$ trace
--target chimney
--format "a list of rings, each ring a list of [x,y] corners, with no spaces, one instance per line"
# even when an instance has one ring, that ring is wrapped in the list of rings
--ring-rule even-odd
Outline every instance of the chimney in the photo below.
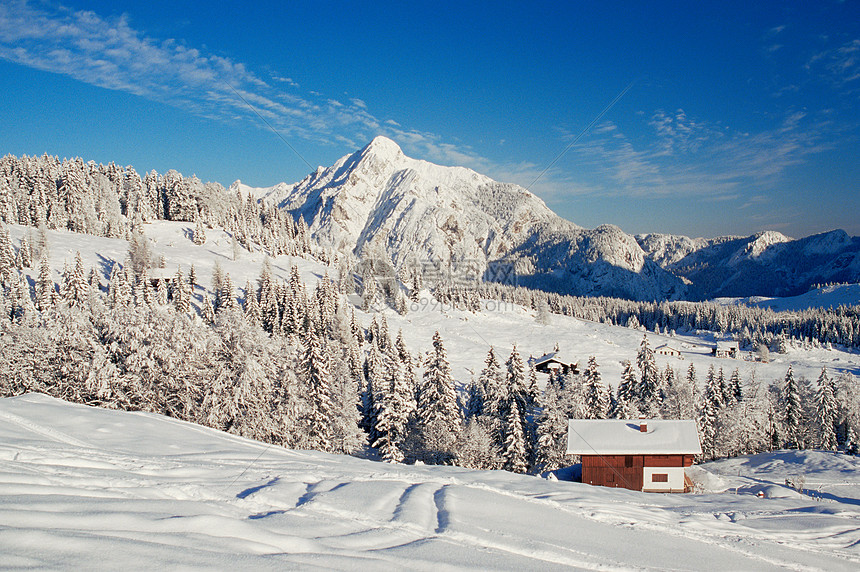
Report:
[[[644,418],[640,418],[640,432],[644,432],[643,433],[647,432],[647,420]]]

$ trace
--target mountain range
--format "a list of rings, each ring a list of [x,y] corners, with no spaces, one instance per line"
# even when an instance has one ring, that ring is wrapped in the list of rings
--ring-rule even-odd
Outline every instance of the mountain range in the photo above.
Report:
[[[321,167],[294,185],[283,183],[267,188],[251,188],[237,181],[230,188],[250,193],[304,219],[316,240],[322,245],[367,256],[383,253],[398,267],[415,263],[431,263],[442,268],[469,268],[488,279],[495,279],[491,269],[501,264],[515,271],[517,284],[571,295],[612,296],[641,300],[706,299],[717,297],[786,296],[801,294],[817,283],[860,283],[860,239],[837,230],[796,240],[770,230],[747,237],[730,236],[708,239],[660,234],[629,235],[610,223],[588,230],[558,216],[539,198],[519,185],[500,183],[465,167],[447,167],[407,157],[395,142],[379,136],[362,149],[344,157],[328,168]]]

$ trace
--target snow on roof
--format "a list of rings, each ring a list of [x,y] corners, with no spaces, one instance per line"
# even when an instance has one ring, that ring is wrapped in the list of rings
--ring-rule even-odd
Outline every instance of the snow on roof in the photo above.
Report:
[[[680,352],[680,350],[674,346],[669,344],[663,344],[661,345],[656,347],[655,350],[663,349],[664,348],[675,351]]]
[[[531,365],[536,366],[549,361],[556,361],[567,364],[575,363],[575,360],[572,360],[565,356],[561,356],[559,352],[551,352],[536,358],[529,358],[528,362]]]
[[[738,342],[734,341],[718,341],[716,344],[717,349],[732,349],[732,348],[736,349],[739,347]]]
[[[647,432],[640,432],[640,420],[569,420],[567,453],[584,455],[673,454],[701,454],[701,447],[695,422],[691,420],[673,420],[650,419],[641,421],[647,423]]]

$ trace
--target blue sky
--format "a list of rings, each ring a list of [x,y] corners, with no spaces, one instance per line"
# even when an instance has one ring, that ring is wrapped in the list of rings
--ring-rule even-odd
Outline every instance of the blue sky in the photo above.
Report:
[[[133,166],[139,171],[174,169],[228,185],[237,178],[257,187],[298,180],[318,165],[328,165],[382,133],[398,142],[408,155],[443,164],[468,166],[499,180],[526,185],[559,214],[587,228],[610,222],[631,233],[664,232],[703,237],[773,229],[798,237],[839,227],[860,236],[860,5],[853,1],[684,3],[660,2],[543,3],[481,2],[447,6],[428,2],[131,2],[119,1],[17,2],[0,3],[0,153],[58,155]],[[573,145],[575,139],[622,91],[624,95]],[[295,149],[296,154],[258,117],[257,112]]]

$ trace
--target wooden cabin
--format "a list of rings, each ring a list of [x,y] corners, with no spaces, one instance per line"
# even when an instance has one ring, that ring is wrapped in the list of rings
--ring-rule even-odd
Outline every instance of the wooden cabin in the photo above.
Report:
[[[528,360],[528,364],[538,372],[547,374],[554,373],[571,374],[569,373],[578,374],[579,372],[578,365],[579,364],[563,357],[559,352],[555,351],[543,355],[537,358],[531,357]]]
[[[716,346],[712,350],[712,355],[719,358],[737,358],[739,354],[739,347],[738,342],[717,342]]]
[[[567,453],[580,455],[582,460],[582,482],[594,485],[623,488],[646,492],[689,492],[693,487],[684,469],[692,465],[695,456],[702,452],[695,421],[689,420],[641,420],[569,420]]]

